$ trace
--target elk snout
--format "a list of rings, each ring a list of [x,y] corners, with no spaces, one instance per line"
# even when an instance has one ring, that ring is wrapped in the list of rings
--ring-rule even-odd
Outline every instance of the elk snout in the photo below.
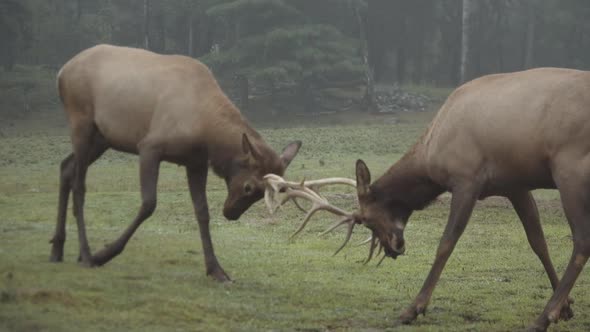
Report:
[[[232,221],[238,220],[242,213],[234,209],[224,208],[223,210],[223,214],[225,218],[231,221]]]
[[[388,243],[383,243],[384,250],[386,255],[395,259],[400,255],[403,255],[405,252],[405,242],[403,237],[403,233],[395,232],[391,234],[391,238],[389,239]]]
[[[233,197],[228,197],[224,205],[223,212],[224,217],[232,221],[239,219],[242,214],[254,203],[262,197],[262,195],[253,195],[249,196],[242,196],[237,198]]]

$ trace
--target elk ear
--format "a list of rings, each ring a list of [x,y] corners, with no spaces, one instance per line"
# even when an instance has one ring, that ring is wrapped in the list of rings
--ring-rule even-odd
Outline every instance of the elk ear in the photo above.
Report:
[[[371,179],[369,170],[367,166],[363,160],[359,159],[356,163],[356,173],[357,189],[357,193],[359,197],[365,197],[369,194],[370,190],[369,188]]]
[[[287,145],[283,150],[280,157],[281,160],[285,169],[286,169],[297,154],[303,142],[299,141],[294,141]]]
[[[260,155],[254,146],[253,146],[248,137],[245,133],[243,133],[242,138],[242,142],[243,152],[247,155],[251,157],[256,160],[260,160]]]

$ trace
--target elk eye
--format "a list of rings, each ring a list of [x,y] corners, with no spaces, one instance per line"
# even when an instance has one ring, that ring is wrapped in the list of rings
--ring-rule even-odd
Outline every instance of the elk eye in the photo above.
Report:
[[[244,191],[246,194],[250,194],[252,192],[252,188],[253,189],[251,184],[250,183],[246,183],[244,186]]]

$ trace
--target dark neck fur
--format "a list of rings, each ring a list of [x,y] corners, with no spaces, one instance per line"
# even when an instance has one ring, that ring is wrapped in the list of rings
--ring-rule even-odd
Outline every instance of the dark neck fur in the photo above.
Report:
[[[419,162],[414,149],[412,149],[397,162],[382,176],[371,185],[371,191],[387,206],[394,204],[401,204],[411,210],[421,210],[436,199],[445,189],[431,180],[428,176],[425,169]]]

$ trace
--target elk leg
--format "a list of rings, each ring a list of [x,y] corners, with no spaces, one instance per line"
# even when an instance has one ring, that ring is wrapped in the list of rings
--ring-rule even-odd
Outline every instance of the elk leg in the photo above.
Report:
[[[545,269],[550,281],[553,290],[555,290],[560,282],[550,258],[543,230],[540,221],[538,210],[531,192],[520,192],[512,194],[508,197],[512,204],[523,225],[529,243],[533,251],[540,259]],[[569,319],[574,316],[570,305],[574,301],[568,298],[562,309],[561,318],[565,320]]]
[[[84,205],[86,188],[85,183],[87,170],[90,164],[96,160],[108,147],[105,139],[98,131],[96,127],[93,123],[87,123],[82,120],[74,125],[72,129],[72,141],[74,149],[74,156],[73,160],[74,175],[72,183],[73,203],[73,211],[76,218],[80,251],[79,261],[83,264],[89,266],[94,266],[92,259],[86,233],[83,209]],[[59,233],[65,226],[65,212],[62,226],[62,220],[58,220],[57,228]],[[57,204],[61,207],[67,205],[67,200],[65,199],[61,202]],[[60,197],[62,191],[60,187]]]
[[[152,215],[156,207],[157,191],[157,184],[159,172],[160,155],[151,149],[144,149],[139,151],[140,161],[140,181],[142,204],[137,215],[134,220],[117,240],[107,245],[92,257],[93,262],[97,265],[103,265],[122,252],[125,246],[134,233],[141,224],[145,220]]]
[[[588,260],[589,254],[587,249],[584,251],[581,245],[574,244],[574,249],[572,255],[562,279],[552,296],[545,307],[542,313],[528,330],[531,331],[546,331],[546,330],[551,322],[556,323],[562,316],[563,306],[568,305],[568,297],[569,293],[573,287],[578,276]]]
[[[551,322],[556,322],[561,318],[562,308],[568,304],[568,296],[575,283],[576,280],[587,261],[590,255],[590,214],[589,197],[584,185],[584,177],[572,176],[574,174],[567,174],[571,177],[562,179],[563,183],[557,179],[558,188],[560,192],[565,214],[572,232],[573,242],[573,251],[570,260],[562,278],[549,301],[541,314],[529,329],[536,331],[545,331]]]
[[[73,187],[73,183],[76,172],[76,156],[72,153],[61,162],[60,169],[60,184],[58,204],[58,213],[56,227],[54,235],[50,241],[52,248],[50,258],[50,262],[59,262],[63,261],[63,249],[66,237],[65,226],[67,214],[67,210],[69,195]],[[87,167],[99,158],[108,148],[108,144],[100,132],[95,127],[90,131],[92,132],[87,147],[78,148],[79,151],[85,149],[87,152],[88,163]],[[81,253],[79,259],[81,261]]]
[[[210,222],[206,192],[206,185],[208,168],[206,164],[197,166],[187,166],[186,170],[189,189],[193,203],[195,212],[199,225],[201,240],[203,248],[206,268],[206,273],[214,278],[218,281],[223,282],[231,281],[230,277],[227,275],[220,265],[215,255],[210,233],[209,228],[209,220]]]
[[[50,241],[52,244],[52,248],[50,258],[50,262],[59,262],[63,261],[63,250],[66,237],[65,227],[67,212],[68,201],[74,175],[74,154],[72,153],[61,162],[60,169],[60,184],[59,191],[58,210],[57,221],[54,235]]]
[[[431,269],[420,291],[416,297],[413,304],[403,311],[400,317],[400,321],[405,324],[408,324],[415,320],[418,314],[424,314],[437,282],[447,261],[451,254],[458,240],[462,234],[467,224],[472,212],[479,193],[480,192],[473,186],[457,190],[453,190],[451,204],[451,208],[449,218],[437,250],[435,260]]]

